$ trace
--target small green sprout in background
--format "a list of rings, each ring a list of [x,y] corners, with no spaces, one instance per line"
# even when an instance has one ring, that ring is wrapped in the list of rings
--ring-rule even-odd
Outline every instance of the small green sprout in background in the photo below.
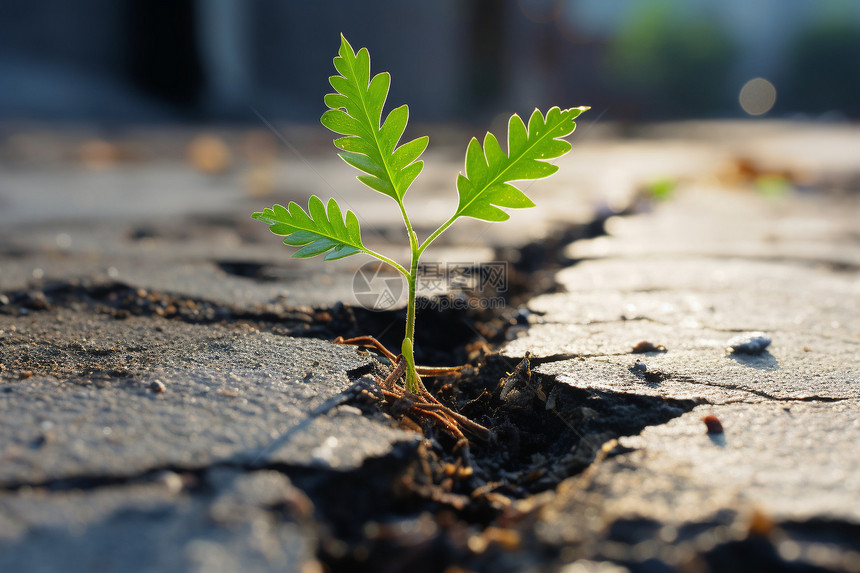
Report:
[[[794,188],[792,181],[784,175],[778,174],[765,174],[755,178],[754,182],[754,186],[757,192],[764,196],[772,198],[778,198],[783,197],[791,192]]]
[[[284,236],[285,245],[300,247],[292,257],[303,258],[325,254],[325,260],[334,260],[360,253],[369,255],[393,267],[406,278],[408,286],[406,329],[401,351],[406,363],[406,390],[417,395],[423,388],[414,360],[416,289],[419,259],[429,245],[462,216],[488,221],[506,221],[510,216],[500,208],[532,208],[535,203],[509,182],[545,178],[557,171],[559,167],[547,162],[569,153],[572,145],[563,139],[574,131],[576,117],[589,107],[580,107],[563,110],[553,106],[545,115],[535,109],[526,126],[518,114],[509,118],[506,153],[494,135],[487,133],[482,144],[474,137],[466,150],[465,172],[458,175],[456,183],[460,201],[454,214],[422,242],[411,225],[403,200],[408,189],[423,169],[423,161],[419,160],[430,140],[426,135],[398,146],[410,116],[407,104],[396,108],[381,119],[390,84],[390,74],[384,72],[371,77],[369,52],[365,47],[356,52],[342,35],[341,46],[333,64],[340,75],[330,76],[330,83],[337,92],[326,95],[324,101],[330,109],[321,116],[323,126],[342,136],[333,141],[343,160],[364,173],[357,179],[372,189],[393,199],[399,207],[411,246],[411,260],[408,268],[363,245],[358,219],[351,210],[344,213],[333,198],[326,204],[316,196],[310,197],[307,212],[293,201],[286,207],[277,205],[252,214],[254,218],[266,223],[274,234]]]
[[[670,199],[675,193],[677,186],[677,181],[669,178],[662,178],[650,182],[646,184],[647,191],[650,197],[657,201],[665,201]]]

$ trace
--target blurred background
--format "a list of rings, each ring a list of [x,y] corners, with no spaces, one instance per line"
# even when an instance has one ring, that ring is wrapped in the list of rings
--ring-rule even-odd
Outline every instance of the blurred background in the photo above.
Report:
[[[515,210],[506,226],[465,219],[436,243],[424,262],[507,261],[538,267],[547,263],[522,246],[569,241],[570,229],[593,228],[596,221],[714,195],[702,210],[722,229],[750,209],[726,200],[729,193],[765,200],[761,213],[784,219],[784,230],[763,232],[764,241],[780,235],[809,238],[823,228],[846,228],[834,214],[857,213],[860,183],[860,0],[335,0],[0,0],[0,314],[4,293],[74,280],[120,282],[145,290],[239,304],[354,305],[354,274],[366,258],[356,257],[334,264],[296,259],[250,214],[274,203],[307,205],[310,196],[333,197],[360,216],[366,244],[402,261],[409,255],[397,204],[357,183],[355,170],[336,156],[331,133],[319,123],[342,32],[355,48],[368,47],[374,72],[389,71],[393,80],[386,110],[407,102],[411,109],[406,139],[430,134],[425,169],[405,200],[418,236],[427,238],[457,205],[456,178],[469,137],[503,133],[510,113],[529,115],[534,108],[589,106],[572,139],[576,151],[558,160],[559,175],[526,188],[539,208]],[[831,209],[811,224],[784,214],[795,199],[804,214]],[[661,224],[673,231],[678,221],[669,218]],[[800,238],[791,244],[799,252],[807,246]]]
[[[286,0],[0,0],[0,241],[26,243],[17,225],[122,221],[208,215],[199,231],[210,231],[215,213],[232,234],[240,220],[242,236],[230,239],[238,246],[258,241],[278,247],[246,214],[272,202],[305,201],[311,193],[380,203],[369,226],[400,219],[383,196],[362,190],[352,169],[335,156],[331,133],[319,124],[342,32],[356,49],[367,46],[372,55],[372,71],[393,74],[387,109],[408,102],[411,112],[406,137],[431,134],[425,172],[409,198],[425,205],[414,221],[431,229],[445,218],[455,192],[452,184],[469,136],[503,132],[510,113],[528,114],[535,108],[589,106],[574,137],[578,152],[563,161],[571,179],[557,185],[564,204],[593,214],[594,205],[624,203],[607,197],[631,197],[650,182],[683,180],[696,170],[751,182],[765,181],[780,192],[827,178],[841,188],[858,188],[856,123],[860,115],[860,4],[857,0],[375,0]],[[707,146],[718,146],[703,166],[688,155]],[[551,208],[552,216],[570,221],[571,213]],[[128,233],[150,237],[149,228]]]
[[[635,121],[686,118],[732,118],[756,116],[840,120],[860,117],[860,3],[855,0],[525,0],[330,0],[323,2],[268,0],[75,0],[0,0],[0,122],[84,121],[108,124],[260,122],[253,109],[273,120],[316,124],[321,113],[340,31],[357,47],[369,47],[376,71],[389,70],[393,77],[390,103],[408,103],[417,122],[462,122],[483,124],[501,111],[528,111],[534,107],[590,105],[606,120]]]

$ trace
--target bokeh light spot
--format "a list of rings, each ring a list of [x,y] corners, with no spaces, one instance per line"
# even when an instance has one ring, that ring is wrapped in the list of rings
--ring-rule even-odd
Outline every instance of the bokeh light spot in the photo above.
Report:
[[[739,101],[742,108],[746,113],[756,116],[764,114],[771,110],[775,103],[776,99],[776,88],[771,82],[763,78],[753,78],[746,83],[742,88],[739,95]]]

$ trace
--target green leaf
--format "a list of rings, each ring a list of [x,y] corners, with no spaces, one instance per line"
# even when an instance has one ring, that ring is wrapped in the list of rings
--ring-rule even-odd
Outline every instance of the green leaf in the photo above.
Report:
[[[252,217],[267,224],[272,232],[277,235],[285,236],[284,245],[302,247],[293,254],[293,258],[306,258],[326,253],[325,260],[333,260],[343,258],[364,251],[358,220],[352,211],[347,210],[345,219],[335,199],[330,199],[326,207],[317,196],[310,196],[307,213],[296,202],[290,202],[286,208],[278,204],[261,212],[252,213]]]
[[[344,151],[338,155],[347,163],[366,174],[358,177],[361,182],[401,203],[406,192],[423,168],[423,161],[417,161],[426,148],[429,139],[425,136],[414,140],[397,147],[407,125],[409,113],[408,106],[404,105],[392,110],[383,122],[382,114],[390,85],[390,76],[386,71],[370,78],[370,55],[365,47],[356,54],[342,35],[339,54],[334,60],[335,67],[340,75],[330,77],[330,83],[337,93],[327,94],[324,101],[331,108],[322,115],[321,122],[325,127],[343,136],[334,141],[335,146]]]
[[[582,107],[563,110],[553,106],[544,117],[537,108],[531,115],[527,128],[518,114],[510,118],[508,129],[508,153],[504,152],[495,136],[489,132],[485,135],[483,148],[475,137],[469,143],[466,154],[465,173],[458,176],[457,185],[459,196],[458,209],[454,217],[467,216],[488,221],[505,221],[510,216],[500,208],[522,208],[533,207],[534,203],[520,190],[509,182],[544,178],[556,172],[558,167],[547,161],[563,156],[571,149],[571,144],[562,139],[572,133],[576,126],[574,119],[582,112],[590,108]]]

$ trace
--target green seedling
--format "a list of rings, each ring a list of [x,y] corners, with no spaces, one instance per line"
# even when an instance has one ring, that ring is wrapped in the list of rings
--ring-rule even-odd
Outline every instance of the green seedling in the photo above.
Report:
[[[414,394],[425,392],[414,361],[416,290],[419,259],[428,247],[458,219],[465,217],[494,222],[505,221],[510,217],[502,208],[531,208],[535,204],[510,182],[546,178],[559,168],[548,161],[569,153],[572,145],[563,139],[575,130],[575,117],[589,108],[580,107],[563,110],[554,106],[545,115],[535,109],[526,125],[518,115],[513,115],[508,124],[507,151],[503,150],[495,136],[487,132],[482,145],[475,137],[468,143],[464,171],[455,180],[460,202],[452,216],[421,242],[410,222],[404,202],[405,194],[422,170],[424,161],[419,160],[430,140],[426,136],[398,145],[406,127],[409,114],[408,105],[403,105],[390,111],[383,121],[382,115],[390,84],[390,76],[386,71],[371,77],[369,52],[365,47],[356,52],[342,35],[341,46],[333,63],[339,75],[330,76],[329,82],[336,92],[325,96],[324,102],[330,109],[321,116],[321,124],[342,137],[333,140],[343,160],[363,173],[357,179],[372,189],[389,197],[397,203],[405,225],[411,250],[411,260],[408,267],[363,245],[358,217],[349,209],[344,213],[333,197],[326,203],[316,196],[310,196],[307,212],[293,201],[286,207],[277,204],[251,216],[266,223],[274,234],[284,236],[284,244],[299,248],[292,257],[304,258],[325,254],[324,260],[334,260],[361,253],[371,256],[391,266],[404,276],[408,285],[406,328],[401,350],[405,362],[406,390]]]

